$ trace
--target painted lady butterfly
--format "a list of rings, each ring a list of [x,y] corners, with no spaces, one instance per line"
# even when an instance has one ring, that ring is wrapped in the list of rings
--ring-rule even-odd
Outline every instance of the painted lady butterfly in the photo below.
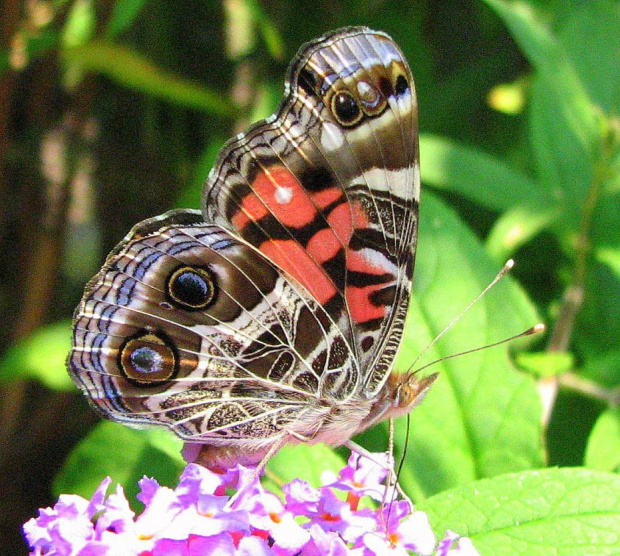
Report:
[[[400,343],[410,294],[418,225],[419,182],[417,105],[411,72],[400,50],[387,35],[364,28],[347,28],[332,32],[302,47],[289,69],[284,100],[276,114],[226,143],[205,185],[202,211],[177,210],[139,223],[109,256],[101,271],[90,282],[75,315],[73,348],[68,361],[72,377],[103,415],[130,425],[153,424],[165,425],[185,440],[204,444],[199,462],[211,467],[263,461],[287,442],[325,443],[336,447],[377,422],[411,411],[435,378],[418,379],[411,373],[398,374],[391,371]]]

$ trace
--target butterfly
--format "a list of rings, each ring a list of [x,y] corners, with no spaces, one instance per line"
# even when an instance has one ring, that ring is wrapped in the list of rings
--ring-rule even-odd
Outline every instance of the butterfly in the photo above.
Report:
[[[417,238],[419,197],[418,116],[413,76],[401,51],[388,35],[359,26],[333,31],[303,46],[289,67],[283,102],[275,114],[231,139],[221,151],[204,187],[201,210],[176,210],[139,223],[109,255],[102,269],[89,283],[74,316],[73,345],[68,361],[70,375],[102,415],[129,425],[164,425],[188,442],[202,444],[198,462],[211,468],[262,462],[287,443],[324,443],[335,446],[349,443],[351,437],[381,421],[409,412],[422,398],[435,377],[418,378],[415,373],[395,373],[392,368],[400,344],[411,291]]]

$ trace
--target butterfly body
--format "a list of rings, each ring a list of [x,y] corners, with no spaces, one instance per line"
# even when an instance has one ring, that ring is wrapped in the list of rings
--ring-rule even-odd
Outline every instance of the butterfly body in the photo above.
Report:
[[[380,420],[406,412],[418,402],[433,381],[390,372],[402,334],[410,294],[417,233],[419,190],[416,101],[411,72],[402,54],[388,36],[363,28],[348,28],[327,35],[303,47],[289,69],[285,98],[276,114],[226,143],[204,187],[202,211],[174,211],[138,224],[111,254],[99,274],[90,282],[75,317],[74,346],[68,362],[71,375],[103,415],[133,425],[156,424],[167,426],[187,441],[205,445],[202,461],[211,466],[258,462],[287,442],[322,442],[336,446]]]

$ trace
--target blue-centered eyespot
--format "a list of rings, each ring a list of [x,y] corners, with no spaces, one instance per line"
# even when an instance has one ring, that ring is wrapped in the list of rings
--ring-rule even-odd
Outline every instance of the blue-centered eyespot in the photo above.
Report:
[[[164,384],[173,379],[178,371],[178,358],[173,344],[168,338],[155,332],[144,331],[139,334],[128,339],[119,351],[119,366],[122,374],[128,381],[137,386],[156,386]]]
[[[178,268],[169,275],[166,285],[166,292],[168,300],[176,306],[183,309],[192,311],[206,309],[214,302],[217,292],[217,288],[214,275],[209,269],[198,267],[184,266]]]

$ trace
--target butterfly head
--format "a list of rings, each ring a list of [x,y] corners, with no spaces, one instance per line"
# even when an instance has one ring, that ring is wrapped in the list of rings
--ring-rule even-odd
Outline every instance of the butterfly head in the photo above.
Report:
[[[391,392],[391,404],[384,418],[395,418],[408,413],[422,401],[432,385],[438,377],[438,373],[434,373],[423,378],[419,378],[416,372],[398,373],[392,372],[389,377],[385,387]]]

